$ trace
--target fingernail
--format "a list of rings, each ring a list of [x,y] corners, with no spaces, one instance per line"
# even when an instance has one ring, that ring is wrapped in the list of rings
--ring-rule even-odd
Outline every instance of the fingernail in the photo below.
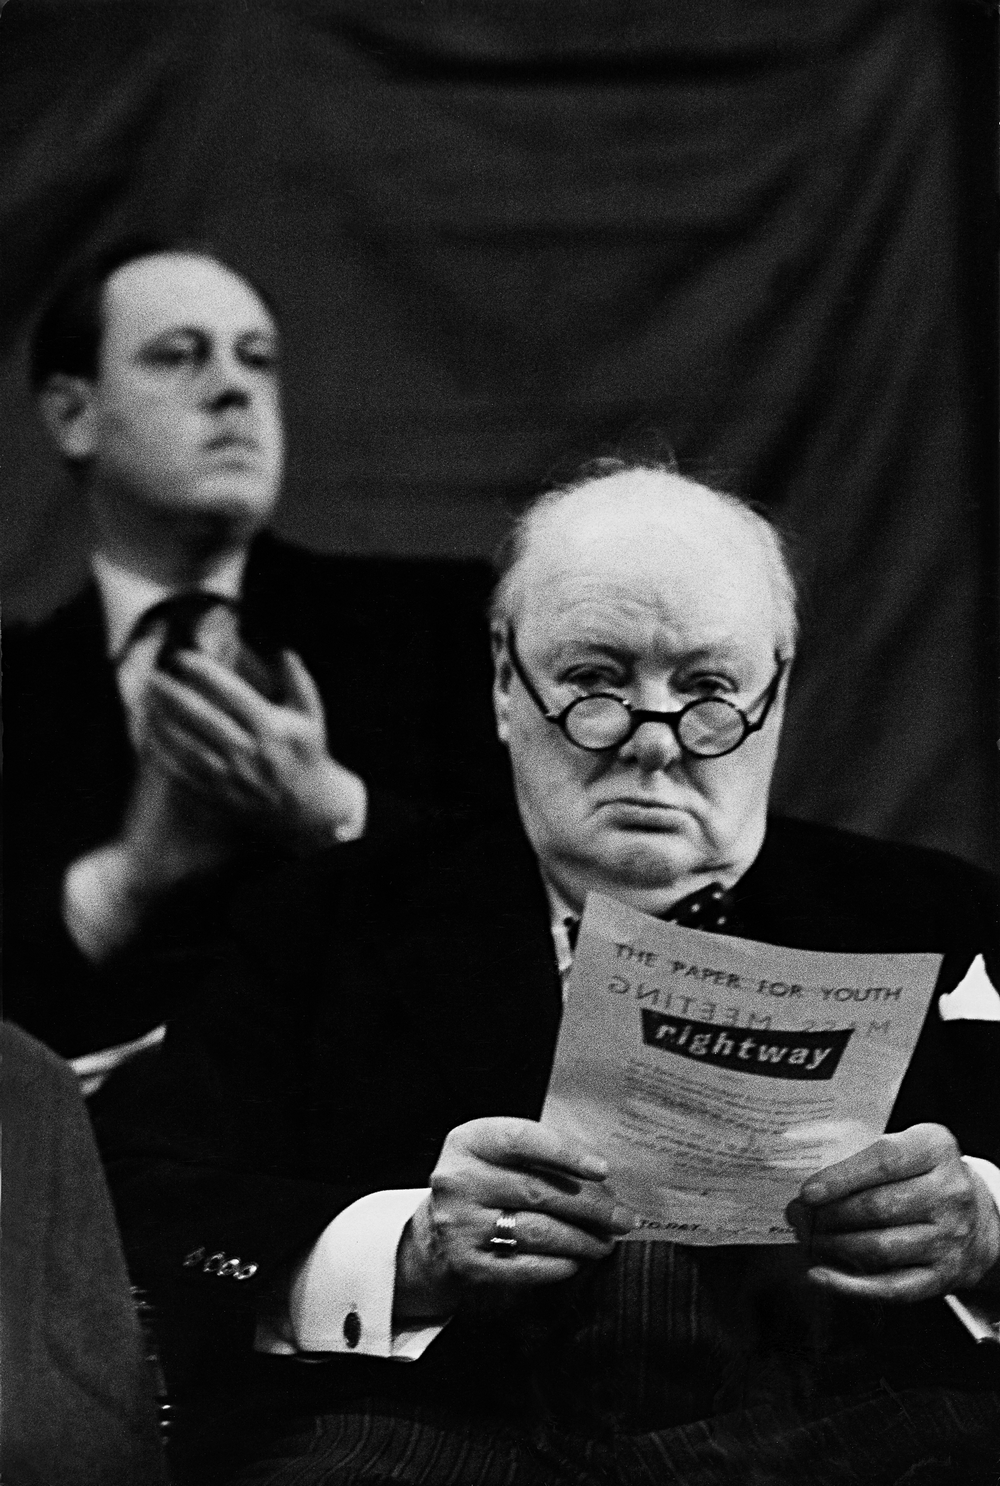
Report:
[[[592,1179],[603,1180],[609,1175],[609,1167],[607,1161],[600,1157],[594,1156],[583,1157],[580,1164],[585,1175]]]
[[[637,1215],[630,1209],[615,1207],[612,1212],[611,1221],[612,1226],[624,1233],[631,1231],[638,1226],[639,1222]]]

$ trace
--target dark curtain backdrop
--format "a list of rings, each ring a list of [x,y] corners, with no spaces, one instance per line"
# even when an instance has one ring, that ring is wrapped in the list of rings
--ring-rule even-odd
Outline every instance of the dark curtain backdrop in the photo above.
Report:
[[[40,615],[79,581],[82,526],[72,491],[34,422],[23,379],[26,329],[57,274],[77,252],[140,228],[205,238],[271,288],[285,313],[291,458],[282,529],[322,550],[488,554],[505,516],[555,461],[647,424],[664,428],[685,471],[738,488],[776,508],[796,531],[812,590],[778,786],[779,804],[794,813],[993,860],[995,834],[992,281],[985,197],[991,180],[993,7],[875,0],[450,0],[8,0],[0,19],[0,224],[6,268],[0,374],[5,615]]]

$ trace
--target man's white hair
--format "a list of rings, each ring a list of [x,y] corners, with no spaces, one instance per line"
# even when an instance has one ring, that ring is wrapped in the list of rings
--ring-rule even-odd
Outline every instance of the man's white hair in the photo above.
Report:
[[[737,495],[701,484],[684,476],[668,464],[653,460],[629,460],[617,457],[603,457],[586,463],[572,479],[537,496],[516,518],[495,557],[497,579],[490,605],[491,625],[503,628],[512,622],[517,601],[519,572],[534,537],[569,499],[583,489],[624,474],[639,473],[665,476],[659,483],[664,502],[675,501],[690,493],[709,498],[743,521],[762,554],[774,596],[779,628],[779,644],[789,652],[794,650],[798,629],[798,586],[790,558],[787,538],[775,525],[766,511]]]

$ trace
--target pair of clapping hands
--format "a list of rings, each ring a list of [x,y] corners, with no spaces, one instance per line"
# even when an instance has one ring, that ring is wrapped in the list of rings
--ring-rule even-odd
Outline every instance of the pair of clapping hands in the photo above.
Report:
[[[363,780],[328,756],[322,700],[302,661],[289,651],[278,656],[268,679],[267,697],[238,670],[263,669],[247,652],[248,668],[237,650],[233,666],[187,648],[169,656],[169,670],[158,666],[147,679],[138,741],[139,767],[118,835],[71,865],[65,883],[64,916],[73,940],[88,958],[99,962],[129,943],[164,895],[189,880],[227,865],[253,846],[307,852],[363,834],[368,798]]]
[[[168,668],[156,668],[147,680],[140,751],[141,767],[137,791],[147,796],[132,813],[134,821],[152,823],[169,833],[199,837],[208,850],[225,853],[242,834],[308,849],[335,842],[343,831],[359,835],[365,808],[364,782],[329,756],[322,700],[303,662],[289,650],[281,653],[273,664],[268,697],[243,674],[208,655],[186,648],[171,655]],[[261,665],[250,656],[252,674]]]
[[[397,1311],[402,1315],[445,1313],[471,1288],[538,1285],[570,1278],[583,1264],[609,1255],[615,1239],[634,1228],[634,1215],[617,1205],[605,1161],[578,1141],[564,1138],[534,1122],[507,1117],[475,1120],[450,1132],[431,1178],[431,1192],[407,1227],[397,1261]],[[788,1209],[788,1218],[806,1252],[810,1281],[846,1296],[890,1302],[914,1302],[979,1285],[1000,1261],[1000,1215],[985,1182],[963,1161],[953,1136],[941,1125],[923,1124],[880,1138],[865,1149],[809,1177]],[[515,1248],[493,1246],[497,1217],[514,1213]]]

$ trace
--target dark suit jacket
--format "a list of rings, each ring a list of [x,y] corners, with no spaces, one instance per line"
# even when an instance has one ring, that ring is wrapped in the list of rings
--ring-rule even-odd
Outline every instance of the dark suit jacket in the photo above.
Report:
[[[343,1357],[322,1368],[250,1357],[255,1311],[261,1297],[340,1209],[370,1189],[425,1184],[447,1131],[468,1119],[501,1114],[538,1118],[546,1087],[561,1010],[545,895],[534,858],[516,821],[463,835],[441,830],[342,882],[346,856],[335,854],[277,882],[243,905],[233,953],[215,977],[215,994],[169,1028],[160,1084],[146,1108],[105,1129],[112,1182],[132,1270],[157,1295],[168,1330],[173,1319],[179,1334],[167,1345],[179,1376],[200,1360],[211,1375],[237,1377],[241,1355],[272,1403],[282,1391],[316,1406],[357,1395],[491,1410],[513,1376],[525,1382],[530,1370],[511,1360],[554,1308],[585,1304],[574,1285],[543,1287],[484,1332],[475,1312],[454,1321],[415,1366]],[[953,859],[789,821],[773,821],[757,861],[738,886],[734,931],[758,940],[820,950],[943,952],[940,992],[953,988],[974,953],[995,936],[995,896],[989,879]],[[1000,1158],[995,1072],[1000,1051],[1000,1024],[943,1023],[932,1006],[889,1124],[895,1130],[926,1119],[951,1127],[966,1152]],[[770,1302],[782,1316],[800,1262],[795,1250],[684,1250],[714,1285],[760,1263],[779,1267]],[[259,1269],[243,1283],[183,1262],[195,1251],[220,1252]],[[906,1324],[956,1328],[940,1303],[908,1309]]]
[[[0,1458],[4,1481],[15,1486],[167,1486],[155,1421],[153,1372],[147,1362],[113,1216],[90,1125],[73,1073],[54,1055],[8,1023],[0,1028],[3,1063],[3,1124],[4,1146],[2,1250],[3,1298],[0,1357],[3,1379],[4,1426]]]
[[[244,588],[244,629],[251,644],[290,647],[302,656],[324,697],[331,755],[361,774],[371,786],[370,831],[376,838],[425,806],[458,805],[487,795],[506,779],[505,755],[495,740],[489,705],[490,671],[485,609],[491,579],[484,564],[324,557],[263,535],[252,546]],[[135,773],[123,709],[106,655],[103,614],[94,585],[33,630],[11,629],[4,637],[6,824],[4,855],[7,887],[6,991],[9,1014],[67,1057],[134,1037],[154,1026],[164,1010],[161,998],[103,994],[60,926],[59,909],[63,874],[72,860],[115,835]]]

